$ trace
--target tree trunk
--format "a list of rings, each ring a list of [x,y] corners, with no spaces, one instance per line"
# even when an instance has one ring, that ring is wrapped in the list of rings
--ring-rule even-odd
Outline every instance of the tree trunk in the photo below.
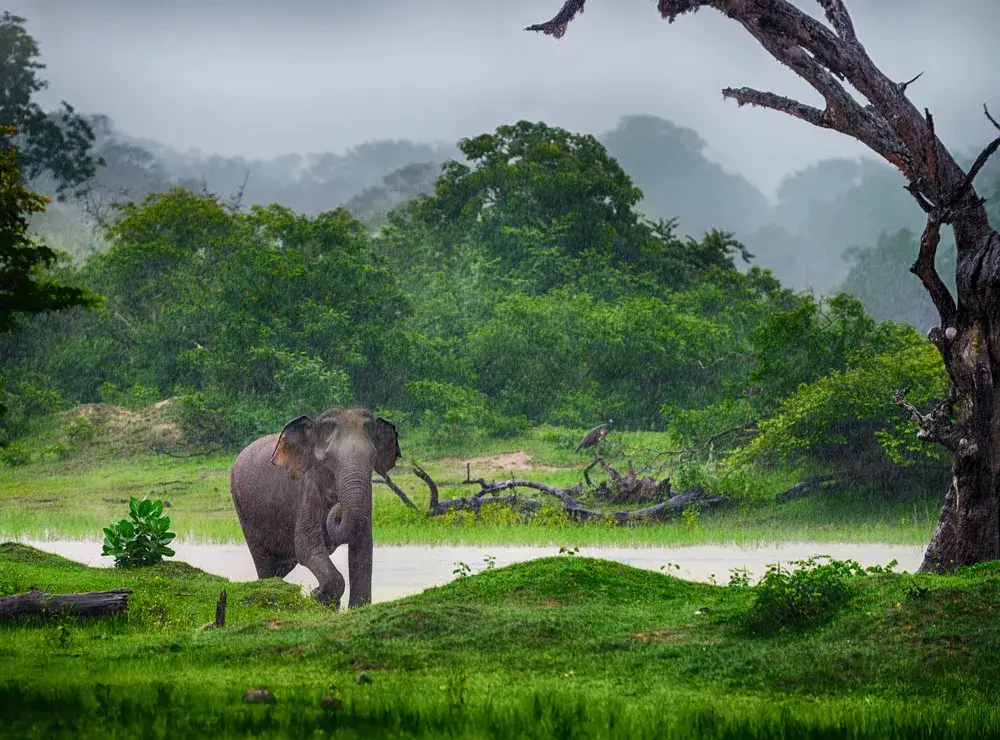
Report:
[[[917,425],[919,439],[944,445],[953,456],[953,480],[921,569],[943,571],[1000,557],[1000,419],[993,379],[1000,371],[1000,235],[990,226],[983,203],[974,190],[973,181],[991,155],[1000,149],[1000,136],[986,146],[966,173],[936,136],[930,111],[921,114],[905,94],[920,75],[906,82],[891,81],[873,62],[858,37],[843,0],[817,0],[827,23],[784,0],[657,0],[658,13],[669,22],[704,7],[714,9],[743,26],[775,60],[790,68],[824,99],[822,109],[770,92],[744,88],[722,90],[725,98],[778,111],[856,139],[902,172],[909,182],[907,189],[928,217],[918,257],[909,270],[919,278],[938,309],[941,324],[928,334],[939,350],[952,383],[948,399],[926,415],[905,402],[905,388],[892,401],[906,410]],[[956,278],[957,301],[936,272],[935,259],[942,224],[953,226],[957,250]],[[560,38],[588,0],[566,0],[552,20],[526,28]],[[985,116],[999,132],[1000,126],[984,106]],[[847,82],[865,101],[848,91]]]
[[[30,615],[56,614],[64,610],[69,611],[73,616],[84,617],[101,617],[124,612],[127,607],[128,597],[133,592],[129,589],[118,589],[110,591],[55,595],[47,594],[33,587],[29,592],[0,599],[0,620],[11,620]]]

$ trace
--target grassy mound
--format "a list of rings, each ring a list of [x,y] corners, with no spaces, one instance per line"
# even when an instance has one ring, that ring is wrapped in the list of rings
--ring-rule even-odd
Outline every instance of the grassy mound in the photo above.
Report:
[[[128,616],[86,623],[65,619],[0,625],[0,734],[21,737],[314,737],[316,732],[344,737],[697,737],[701,738],[774,737],[990,737],[1000,730],[993,703],[1000,681],[993,668],[1000,638],[994,614],[1000,600],[1000,566],[986,565],[947,577],[884,575],[857,579],[850,601],[818,626],[757,638],[741,627],[756,598],[754,589],[693,583],[607,561],[561,556],[493,569],[399,601],[337,614],[300,596],[297,587],[276,580],[234,584],[177,562],[134,571],[92,569],[27,547],[0,545],[0,593],[36,586],[57,591],[134,588]],[[203,630],[222,586],[229,594],[229,617],[224,630]],[[259,687],[273,692],[274,704],[243,703],[244,692]]]

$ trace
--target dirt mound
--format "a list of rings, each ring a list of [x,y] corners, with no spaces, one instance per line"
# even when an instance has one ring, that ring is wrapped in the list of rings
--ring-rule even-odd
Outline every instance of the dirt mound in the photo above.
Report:
[[[121,451],[147,451],[151,448],[174,449],[184,447],[185,440],[177,422],[168,416],[171,398],[139,411],[133,411],[110,404],[86,404],[66,413],[70,434],[88,435],[94,443],[110,446]],[[91,432],[79,431],[79,418],[87,421],[93,427]]]
[[[521,450],[513,452],[465,459],[453,458],[448,458],[437,461],[441,464],[464,467],[468,463],[473,471],[485,469],[490,470],[531,470],[553,472],[570,469],[566,468],[547,466],[533,463],[531,456]]]

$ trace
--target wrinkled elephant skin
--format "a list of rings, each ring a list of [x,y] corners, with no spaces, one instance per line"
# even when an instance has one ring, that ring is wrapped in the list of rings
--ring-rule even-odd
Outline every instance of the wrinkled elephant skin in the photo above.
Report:
[[[231,492],[239,520],[259,578],[284,577],[299,563],[309,569],[320,583],[313,593],[318,600],[338,608],[347,584],[329,557],[338,546],[347,544],[351,608],[371,601],[372,555],[372,471],[385,475],[401,456],[395,427],[387,420],[374,416],[366,409],[332,407],[313,419],[304,415],[287,423],[279,434],[269,435],[250,444],[237,457],[231,470]]]

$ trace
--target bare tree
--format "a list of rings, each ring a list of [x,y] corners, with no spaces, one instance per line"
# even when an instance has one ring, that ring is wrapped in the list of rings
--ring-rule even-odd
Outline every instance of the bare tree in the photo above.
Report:
[[[925,415],[905,401],[905,389],[892,400],[907,411],[918,427],[919,439],[943,445],[953,456],[953,480],[920,569],[942,571],[1000,557],[1000,406],[993,380],[1000,367],[1000,234],[991,228],[983,202],[972,185],[977,174],[1000,145],[1000,136],[985,148],[966,173],[936,136],[930,111],[920,112],[906,96],[907,87],[915,81],[897,82],[888,78],[873,62],[858,38],[843,0],[817,0],[825,15],[826,24],[785,0],[657,0],[658,13],[669,22],[701,8],[715,9],[743,26],[777,61],[789,67],[821,95],[826,104],[822,109],[773,93],[743,87],[722,90],[725,98],[786,113],[819,127],[834,130],[856,139],[899,169],[909,182],[907,189],[928,216],[917,260],[909,267],[930,294],[941,320],[928,334],[939,350],[952,384],[947,399]],[[942,224],[953,227],[957,249],[956,296],[952,295],[934,267]],[[527,28],[560,38],[575,16],[583,10],[586,0],[566,0],[555,18]],[[862,102],[846,89],[845,82],[862,95]],[[983,106],[988,119],[1000,132],[1000,126]]]

